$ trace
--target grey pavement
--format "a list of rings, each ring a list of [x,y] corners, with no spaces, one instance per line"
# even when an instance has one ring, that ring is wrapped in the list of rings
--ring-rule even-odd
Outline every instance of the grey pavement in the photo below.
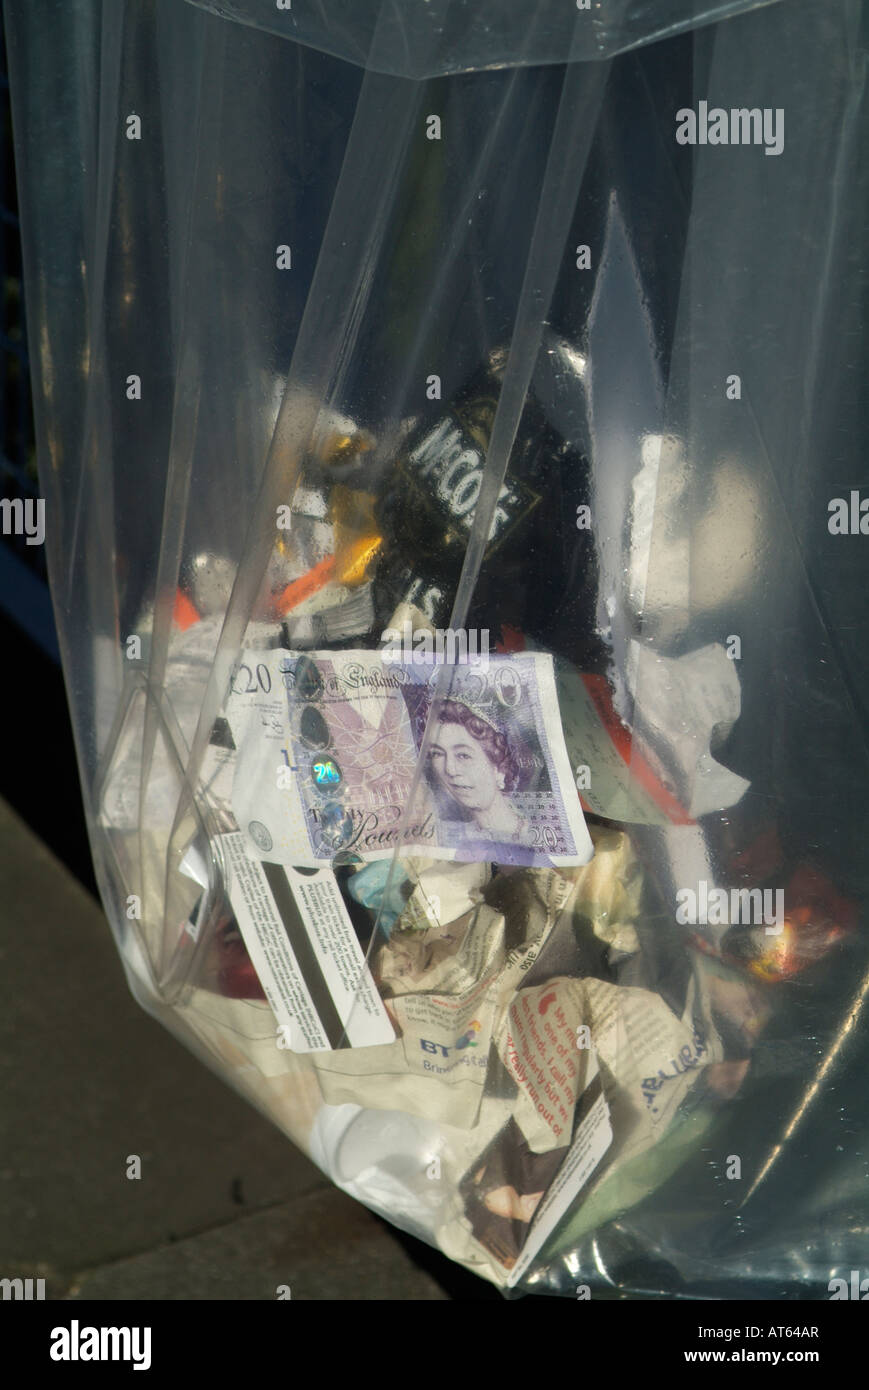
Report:
[[[336,1189],[289,1141],[191,1055],[132,999],[106,918],[93,899],[7,805],[0,800],[0,1277],[45,1277],[47,1297],[77,1299],[276,1299],[280,1285],[295,1299],[446,1300],[453,1295],[413,1257],[413,1243]],[[142,1156],[142,1179],[127,1179],[126,1157]]]

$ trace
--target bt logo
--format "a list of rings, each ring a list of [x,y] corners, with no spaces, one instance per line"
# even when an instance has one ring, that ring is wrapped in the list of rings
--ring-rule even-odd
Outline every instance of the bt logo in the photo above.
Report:
[[[473,1020],[468,1029],[460,1038],[456,1040],[455,1047],[458,1051],[467,1047],[475,1047],[477,1044],[476,1034],[480,1032],[481,1026],[478,1020]]]
[[[477,1045],[476,1034],[482,1029],[479,1021],[473,1020],[469,1026],[468,1030],[456,1040],[452,1050],[462,1050]],[[425,1039],[420,1039],[420,1045],[423,1051],[432,1054],[439,1054],[446,1058],[449,1054],[451,1049],[441,1044]]]

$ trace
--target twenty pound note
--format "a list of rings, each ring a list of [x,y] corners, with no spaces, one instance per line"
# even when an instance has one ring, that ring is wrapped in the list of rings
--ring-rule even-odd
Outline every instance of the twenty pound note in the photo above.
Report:
[[[347,862],[385,858],[398,847],[441,858],[529,865],[580,865],[593,855],[562,734],[551,656],[535,653],[488,657],[486,663],[441,667],[435,657],[398,662],[369,651],[292,652],[273,650],[246,653],[235,669],[226,717],[237,752],[232,798],[233,812],[251,850],[262,859],[298,866],[318,866],[340,855]],[[430,736],[416,792],[410,804],[425,731],[430,723]]]

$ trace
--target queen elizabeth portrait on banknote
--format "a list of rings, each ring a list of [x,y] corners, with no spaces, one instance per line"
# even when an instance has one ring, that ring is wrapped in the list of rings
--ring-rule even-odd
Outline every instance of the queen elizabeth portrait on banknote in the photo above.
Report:
[[[519,770],[507,735],[463,701],[449,698],[441,703],[428,752],[426,771],[427,779],[441,802],[444,821],[467,825],[473,835],[499,842],[531,844],[533,836],[532,826],[517,809],[510,795],[519,785]]]

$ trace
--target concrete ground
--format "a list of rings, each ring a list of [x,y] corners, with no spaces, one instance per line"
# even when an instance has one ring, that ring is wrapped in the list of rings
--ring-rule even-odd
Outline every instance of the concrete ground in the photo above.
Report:
[[[63,1299],[274,1300],[279,1285],[289,1285],[292,1299],[400,1300],[501,1299],[495,1290],[380,1220],[332,1186],[302,1154],[139,1008],[129,993],[106,919],[96,902],[5,802],[0,805],[0,1277],[44,1277],[47,1297]],[[126,1158],[133,1153],[142,1156],[142,1180],[127,1179]]]

